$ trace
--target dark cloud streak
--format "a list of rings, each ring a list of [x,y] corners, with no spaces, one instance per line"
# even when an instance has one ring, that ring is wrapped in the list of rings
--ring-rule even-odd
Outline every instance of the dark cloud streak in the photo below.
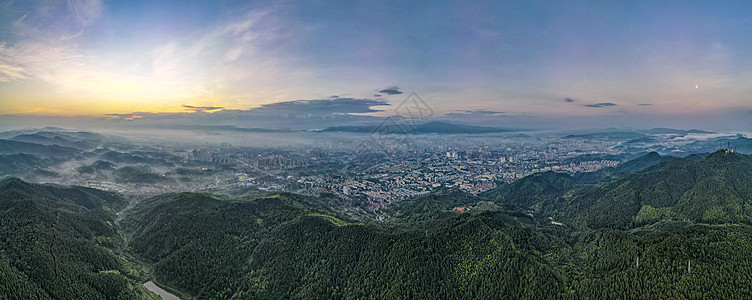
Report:
[[[372,108],[374,106],[384,106],[389,105],[385,100],[375,99],[334,98],[329,100],[299,100],[266,104],[254,109],[248,110],[249,113],[258,113],[278,115],[314,115],[319,116],[323,115],[340,114],[363,113],[379,112],[380,110]]]
[[[357,124],[361,122],[375,122],[379,117],[366,115],[370,113],[384,111],[376,107],[391,105],[385,100],[379,99],[335,98],[328,99],[298,100],[265,104],[258,107],[247,109],[230,109],[218,107],[202,107],[183,105],[188,111],[182,112],[164,112],[160,113],[146,112],[135,112],[128,114],[109,114],[103,119],[116,122],[128,121],[139,124],[139,126],[152,126],[158,128],[177,128],[183,126],[235,126],[239,128],[292,129],[317,129],[344,124]]]
[[[605,103],[587,104],[582,106],[596,108],[606,107],[610,107],[617,106],[617,104],[608,102],[603,102]]]
[[[378,91],[380,93],[391,95],[393,95],[402,94],[403,92],[399,90],[399,88],[395,86],[393,87],[392,87]]]
[[[463,112],[470,114],[493,115],[496,115],[503,114],[506,112],[487,110],[479,109],[477,110],[464,110]]]
[[[203,112],[219,110],[224,109],[224,107],[206,106],[199,106],[183,105],[183,107],[187,110],[191,110],[195,112]]]
[[[500,116],[505,114],[505,112],[498,111],[486,110],[479,109],[477,110],[464,110],[452,112],[446,114],[443,116],[450,117],[483,117],[496,116]]]

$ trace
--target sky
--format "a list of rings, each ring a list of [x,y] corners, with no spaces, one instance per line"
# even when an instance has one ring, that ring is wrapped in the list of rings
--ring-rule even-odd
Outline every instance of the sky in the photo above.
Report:
[[[196,1],[0,0],[0,116],[93,117],[125,119],[171,118],[195,114],[201,118],[220,112],[240,118],[286,108],[286,115],[307,115],[310,110],[338,116],[388,116],[411,92],[419,95],[438,117],[472,121],[489,119],[540,122],[544,120],[599,120],[603,125],[614,119],[626,124],[660,120],[680,120],[690,126],[694,119],[717,125],[732,120],[739,123],[726,126],[749,127],[752,111],[752,1],[256,1]]]

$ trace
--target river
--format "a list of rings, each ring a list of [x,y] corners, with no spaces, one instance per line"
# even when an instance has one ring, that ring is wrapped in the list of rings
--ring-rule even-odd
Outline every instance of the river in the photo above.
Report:
[[[178,297],[161,288],[151,281],[149,281],[143,284],[149,291],[150,291],[158,295],[164,300],[181,300]]]

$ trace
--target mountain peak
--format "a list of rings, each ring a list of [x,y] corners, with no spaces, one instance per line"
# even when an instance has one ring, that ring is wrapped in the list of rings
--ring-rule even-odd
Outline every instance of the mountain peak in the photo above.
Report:
[[[706,158],[706,160],[715,161],[733,161],[744,160],[745,156],[741,154],[737,153],[732,150],[721,149],[709,154]]]
[[[0,179],[0,189],[4,190],[10,187],[28,185],[28,183],[21,179],[17,177],[9,176],[7,176]]]

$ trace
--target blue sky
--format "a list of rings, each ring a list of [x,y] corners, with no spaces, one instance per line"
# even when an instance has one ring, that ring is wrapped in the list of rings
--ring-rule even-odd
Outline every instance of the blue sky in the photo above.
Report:
[[[334,96],[359,99],[379,99],[396,105],[406,94],[389,95],[377,92],[392,87],[420,94],[438,114],[475,110],[494,110],[508,115],[569,117],[618,115],[690,117],[706,114],[723,115],[749,111],[752,101],[752,2],[746,1],[304,1],[265,2],[229,1],[114,1],[78,0],[10,1],[0,1],[0,91],[3,103],[0,114],[99,115],[114,113],[186,111],[183,105],[249,109],[276,102],[324,99]]]

